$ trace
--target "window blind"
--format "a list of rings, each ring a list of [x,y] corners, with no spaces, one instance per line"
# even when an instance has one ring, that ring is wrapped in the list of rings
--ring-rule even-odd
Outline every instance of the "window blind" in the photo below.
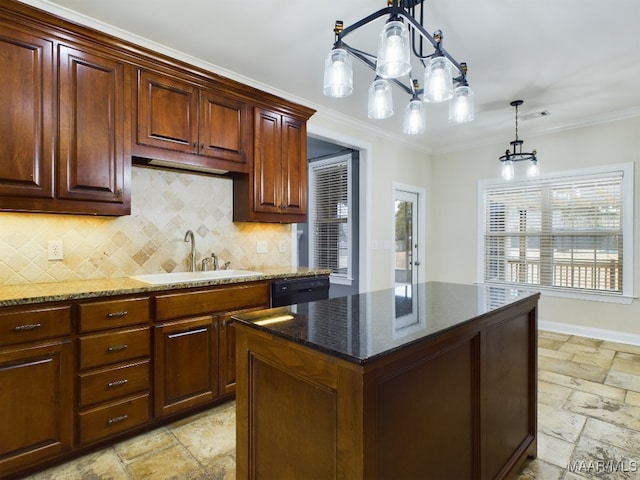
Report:
[[[350,224],[349,219],[349,170],[347,161],[313,166],[312,171],[314,188],[312,189],[314,214],[311,226],[314,238],[312,244],[312,261],[315,267],[331,269],[336,274],[347,276],[349,263]]]
[[[622,293],[623,265],[623,171],[602,174],[537,180],[517,186],[488,187],[484,192],[484,275],[485,281],[535,285],[573,289]]]

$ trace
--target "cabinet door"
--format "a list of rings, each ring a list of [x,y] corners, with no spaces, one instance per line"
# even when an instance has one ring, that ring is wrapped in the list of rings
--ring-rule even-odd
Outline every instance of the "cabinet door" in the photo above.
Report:
[[[53,110],[54,97],[53,90],[53,51],[52,42],[10,28],[0,23],[0,113],[0,165],[0,208],[5,209],[8,205],[4,198],[53,198]]]
[[[218,93],[210,91],[202,91],[200,99],[200,110],[199,153],[209,157],[245,164],[251,130],[249,126],[250,119],[248,115],[248,106],[240,101],[222,96]]]
[[[137,140],[139,144],[162,148],[187,153],[197,153],[198,139],[198,88],[182,81],[140,70],[138,78],[138,97]]]
[[[306,123],[291,117],[284,116],[282,123],[282,203],[281,207],[284,214],[306,215],[307,191],[307,167],[306,144]]]
[[[63,199],[122,204],[125,200],[125,108],[124,103],[125,67],[124,63],[66,46],[59,46],[59,76],[59,156],[58,197]]]
[[[155,415],[159,416],[178,412],[214,399],[217,394],[217,363],[218,353],[216,319],[211,315],[162,324],[155,327],[154,337],[155,351],[154,381],[155,393]]]
[[[72,347],[70,341],[56,341],[44,344],[35,344],[17,349],[0,349],[0,427],[0,472],[6,473],[35,464],[40,461],[53,456],[71,448],[73,439],[74,426],[73,409],[73,364]]]
[[[264,109],[256,108],[255,113],[254,176],[254,211],[265,213],[279,213],[281,209],[282,160],[281,115]]]

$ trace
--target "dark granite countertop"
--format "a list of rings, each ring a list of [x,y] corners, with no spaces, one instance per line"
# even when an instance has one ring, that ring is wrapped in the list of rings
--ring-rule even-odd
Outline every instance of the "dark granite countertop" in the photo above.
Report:
[[[27,305],[47,302],[76,300],[128,294],[146,294],[159,291],[234,284],[264,280],[316,276],[325,276],[330,274],[329,270],[320,269],[280,267],[259,268],[261,275],[246,277],[206,280],[194,282],[179,282],[171,284],[151,285],[128,277],[85,280],[0,286],[0,307]]]
[[[355,363],[362,364],[407,345],[444,332],[464,323],[522,301],[540,297],[538,292],[508,288],[429,282],[401,289],[390,289],[254,312],[233,316],[236,321],[343,359]]]

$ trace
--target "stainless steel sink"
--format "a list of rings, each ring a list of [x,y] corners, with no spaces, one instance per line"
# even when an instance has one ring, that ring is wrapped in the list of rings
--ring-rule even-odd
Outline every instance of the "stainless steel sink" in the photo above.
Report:
[[[129,278],[154,285],[161,285],[202,281],[222,279],[228,279],[263,275],[260,272],[245,270],[232,269],[230,270],[201,271],[193,272],[179,272],[152,274],[135,275]]]

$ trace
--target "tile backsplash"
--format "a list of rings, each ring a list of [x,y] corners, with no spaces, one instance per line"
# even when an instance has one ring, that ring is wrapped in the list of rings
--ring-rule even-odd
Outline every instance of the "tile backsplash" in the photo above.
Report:
[[[232,180],[191,173],[181,173],[134,166],[132,170],[132,215],[121,217],[104,217],[0,212],[0,285],[9,285],[74,280],[123,277],[139,274],[189,270],[190,244],[184,241],[186,231],[190,229],[195,233],[198,269],[202,258],[214,252],[220,257],[221,262],[230,261],[232,268],[254,269],[291,265],[291,225],[248,223],[233,223],[232,218]],[[63,260],[48,260],[48,240],[63,240]],[[268,254],[256,254],[256,241],[267,241]],[[279,246],[282,241],[286,246],[286,252],[280,253]]]

